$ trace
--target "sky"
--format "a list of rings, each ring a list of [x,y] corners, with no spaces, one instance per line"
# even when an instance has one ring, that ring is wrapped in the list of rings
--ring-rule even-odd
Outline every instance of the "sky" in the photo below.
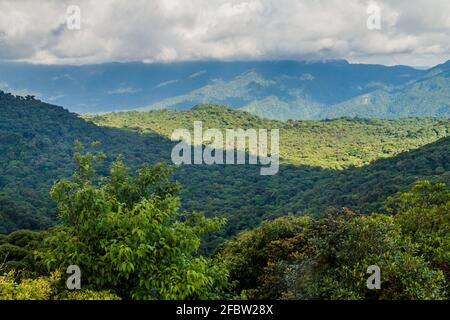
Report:
[[[135,61],[151,62],[169,62],[199,60],[261,60],[284,59],[306,60],[345,59],[357,63],[376,63],[390,65],[432,66],[450,60],[450,0],[385,0],[373,1],[351,0],[251,0],[240,1],[190,0],[0,0],[0,61],[21,61],[42,64],[82,64]]]

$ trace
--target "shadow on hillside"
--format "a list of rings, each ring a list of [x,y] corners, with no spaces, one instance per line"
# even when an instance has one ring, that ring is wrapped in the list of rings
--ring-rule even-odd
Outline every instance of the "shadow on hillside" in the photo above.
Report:
[[[271,176],[261,176],[259,165],[182,165],[177,167],[173,176],[182,184],[182,209],[203,211],[207,216],[220,216],[228,218],[229,222],[223,236],[230,236],[241,230],[256,226],[264,219],[271,219],[281,215],[307,213],[318,214],[329,207],[347,207],[367,213],[380,209],[386,197],[406,188],[417,179],[427,178],[449,180],[450,163],[449,152],[449,139],[447,138],[421,148],[392,158],[382,159],[362,168],[351,168],[340,171],[309,166],[281,164],[278,174]],[[79,140],[86,145],[94,141],[102,141],[101,150],[107,153],[110,161],[120,154],[131,168],[136,169],[145,162],[154,163],[162,161],[170,164],[171,150],[176,143],[151,130],[141,133],[134,130],[100,127],[58,107],[32,100],[16,99],[6,96],[0,100],[2,115],[0,123],[1,167],[0,181],[1,195],[0,202],[1,218],[6,232],[19,228],[42,228],[48,226],[49,221],[54,221],[56,209],[48,194],[53,182],[62,177],[70,177],[74,167],[72,158],[74,141]],[[107,166],[101,169],[106,172]]]

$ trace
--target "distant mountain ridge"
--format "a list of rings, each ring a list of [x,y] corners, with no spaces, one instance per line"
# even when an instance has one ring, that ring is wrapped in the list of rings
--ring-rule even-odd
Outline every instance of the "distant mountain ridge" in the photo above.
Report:
[[[293,119],[319,119],[346,116],[365,116],[394,117],[404,115],[404,106],[391,107],[400,97],[407,103],[410,95],[406,92],[402,95],[398,92],[411,91],[420,93],[429,106],[421,106],[421,113],[414,106],[407,115],[449,115],[446,107],[448,91],[448,63],[428,70],[420,70],[405,66],[386,67],[381,65],[351,64],[344,60],[325,61],[248,61],[234,62],[206,61],[160,64],[130,63],[114,63],[95,65],[67,66],[49,65],[35,65],[20,63],[0,63],[0,90],[22,95],[34,95],[41,100],[67,107],[71,111],[82,113],[93,113],[135,109],[143,110],[162,109],[186,110],[197,104],[208,103],[224,104],[264,117],[282,120]],[[420,81],[425,83],[420,87]]]
[[[450,117],[450,61],[429,70],[423,75],[405,84],[389,90],[379,89],[367,94],[361,95],[339,104],[334,105],[324,113],[324,117],[331,118],[346,116],[369,117],[382,117],[386,118],[416,116],[439,116]]]

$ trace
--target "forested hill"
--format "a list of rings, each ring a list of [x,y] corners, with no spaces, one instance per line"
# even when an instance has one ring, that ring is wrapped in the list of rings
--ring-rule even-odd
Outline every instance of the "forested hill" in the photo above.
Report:
[[[323,117],[333,118],[343,116],[376,117],[391,118],[395,117],[418,116],[450,116],[450,60],[445,63],[437,66],[431,69],[421,76],[402,85],[389,89],[377,89],[372,92],[355,97],[347,101],[336,104],[331,107],[324,113]]]
[[[207,127],[231,128],[252,126],[273,128],[280,126],[283,163],[278,174],[270,177],[259,175],[259,168],[253,166],[211,165],[182,166],[176,169],[175,177],[182,185],[182,203],[184,208],[204,211],[208,215],[226,216],[229,220],[226,231],[227,235],[257,225],[261,220],[289,213],[318,212],[327,207],[346,206],[365,212],[380,209],[385,198],[397,191],[404,190],[418,178],[449,181],[449,160],[450,140],[444,137],[448,134],[448,121],[436,119],[407,119],[396,121],[384,120],[340,119],[333,121],[296,121],[284,123],[260,119],[247,113],[216,106],[201,106],[187,113],[169,112],[132,113],[98,116],[91,119],[103,125],[99,126],[59,107],[43,103],[31,97],[22,98],[0,92],[0,232],[6,232],[19,228],[42,229],[55,221],[55,208],[48,195],[51,186],[56,179],[69,176],[73,169],[72,154],[74,141],[79,140],[86,144],[99,139],[102,143],[101,150],[107,151],[111,159],[122,153],[126,163],[135,168],[145,162],[169,161],[172,144],[166,137],[171,129],[180,125],[192,126],[193,119],[205,121]]]
[[[280,153],[282,162],[299,165],[318,166],[324,168],[343,169],[352,165],[359,166],[369,164],[376,159],[395,156],[400,153],[414,149],[437,140],[450,134],[450,120],[434,118],[406,118],[394,120],[382,119],[365,119],[343,118],[331,120],[319,121],[309,120],[284,122],[260,118],[249,113],[218,105],[196,105],[191,110],[183,111],[172,111],[164,110],[144,112],[131,111],[98,115],[83,115],[85,119],[91,120],[97,124],[103,126],[132,129],[138,132],[155,132],[169,138],[174,129],[185,128],[192,130],[194,121],[202,121],[204,129],[211,128],[218,128],[223,130],[227,128],[278,128],[280,132]]]
[[[176,128],[191,128],[194,120],[203,121],[205,128],[213,127],[218,128],[280,128],[282,166],[278,174],[271,177],[260,177],[259,171],[249,166],[208,166],[180,167],[179,174],[191,175],[183,183],[186,208],[201,210],[214,215],[227,215],[229,219],[228,232],[233,233],[257,224],[262,220],[289,213],[310,212],[316,214],[330,207],[347,207],[366,213],[383,209],[383,203],[386,198],[400,190],[405,190],[418,179],[426,178],[439,181],[450,181],[449,138],[445,138],[450,132],[449,119],[411,118],[392,120],[347,118],[325,121],[297,121],[281,122],[259,118],[247,113],[216,105],[201,105],[184,112],[165,111],[113,113],[86,117],[101,125],[130,129],[140,132],[158,132],[167,136]]]
[[[45,227],[54,221],[55,208],[49,196],[50,187],[57,178],[70,176],[74,168],[72,159],[73,147],[76,139],[86,144],[97,140],[103,143],[103,149],[113,156],[124,152],[127,156],[127,162],[137,165],[145,161],[155,162],[159,159],[167,159],[170,150],[167,145],[167,141],[158,135],[149,135],[142,136],[122,130],[102,128],[86,121],[60,107],[43,103],[30,96],[26,97],[14,96],[0,91],[0,233],[18,228],[29,228],[33,229]]]

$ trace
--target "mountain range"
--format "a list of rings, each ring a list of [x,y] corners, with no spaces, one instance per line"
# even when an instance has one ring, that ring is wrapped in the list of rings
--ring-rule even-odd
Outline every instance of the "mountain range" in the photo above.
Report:
[[[450,61],[426,70],[403,66],[393,66],[353,64],[343,60],[324,61],[243,61],[239,62],[203,61],[160,64],[130,63],[116,63],[74,66],[54,65],[35,65],[23,63],[0,63],[0,89],[15,94],[35,96],[41,100],[63,106],[71,111],[79,113],[97,113],[128,110],[155,110],[159,109],[186,110],[197,104],[211,103],[227,105],[262,117],[281,120],[296,119],[322,119],[344,117],[367,117],[390,118],[410,116],[450,116]]]

